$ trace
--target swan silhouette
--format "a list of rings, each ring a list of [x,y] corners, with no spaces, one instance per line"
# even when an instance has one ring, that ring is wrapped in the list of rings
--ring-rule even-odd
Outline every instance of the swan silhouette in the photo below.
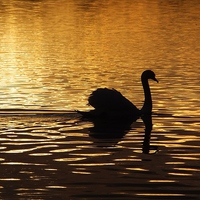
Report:
[[[157,82],[158,82],[153,71],[149,70],[145,70],[142,74],[141,76],[141,80],[144,91],[144,104],[141,110],[140,110],[131,102],[121,94],[121,93],[114,89],[103,88],[99,88],[91,93],[91,94],[88,99],[88,104],[95,108],[94,110],[90,110],[89,112],[77,111],[79,113],[85,118],[97,118],[101,117],[114,118],[134,118],[136,119],[145,114],[151,114],[152,112],[152,99],[149,85],[148,80],[151,79]]]

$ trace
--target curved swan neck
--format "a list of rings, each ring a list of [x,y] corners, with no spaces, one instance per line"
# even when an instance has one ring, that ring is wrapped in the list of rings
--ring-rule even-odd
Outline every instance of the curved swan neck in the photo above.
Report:
[[[145,99],[144,100],[144,104],[141,110],[141,112],[142,114],[147,113],[151,113],[152,111],[152,100],[151,93],[148,81],[148,79],[142,76],[141,79],[144,91],[144,95]]]

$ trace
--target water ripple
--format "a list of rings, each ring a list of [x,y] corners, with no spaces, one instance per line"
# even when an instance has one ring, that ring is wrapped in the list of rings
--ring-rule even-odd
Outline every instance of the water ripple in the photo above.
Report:
[[[37,197],[41,196],[46,196],[56,190],[60,195],[68,190],[70,198],[97,198],[94,193],[87,192],[88,188],[93,191],[98,187],[98,198],[104,197],[109,198],[155,198],[176,198],[174,197],[185,199],[195,197],[199,186],[199,168],[198,163],[200,154],[195,150],[198,148],[199,136],[197,131],[190,135],[190,131],[180,131],[176,129],[183,125],[175,123],[171,126],[165,128],[165,132],[162,131],[159,116],[153,116],[154,123],[156,124],[152,132],[150,143],[154,154],[146,154],[142,153],[142,145],[144,137],[144,125],[140,119],[124,137],[120,138],[95,138],[90,135],[91,122],[81,122],[78,118],[58,116],[37,116],[25,117],[21,116],[13,118],[12,116],[2,118],[3,122],[12,119],[12,124],[16,124],[14,128],[7,127],[2,123],[1,128],[1,146],[0,151],[1,153],[0,166],[6,172],[0,176],[0,183],[2,187],[0,190],[3,194],[3,188],[7,188],[11,181],[15,185],[13,188],[16,196],[23,198],[33,196]],[[173,117],[168,117],[168,121],[173,121]],[[179,118],[184,123],[189,120]],[[72,192],[76,190],[80,190],[78,194]],[[158,151],[152,148],[158,146]],[[156,191],[151,189],[156,187]],[[109,192],[110,196],[105,194]]]

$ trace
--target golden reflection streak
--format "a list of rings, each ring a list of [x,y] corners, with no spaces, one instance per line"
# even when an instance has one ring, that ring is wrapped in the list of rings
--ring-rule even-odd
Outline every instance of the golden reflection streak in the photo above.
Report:
[[[172,172],[168,173],[169,175],[182,176],[194,176],[192,174],[180,173],[173,173]]]
[[[33,174],[35,172],[25,171],[21,171],[18,173],[25,174]]]
[[[167,182],[165,183],[170,182],[177,182],[174,180],[149,180],[149,182],[156,183],[164,183]]]
[[[79,171],[72,171],[72,173],[77,174],[88,175],[93,174],[91,172],[87,172]]]
[[[200,172],[200,169],[192,168],[185,168],[179,167],[181,168],[172,168],[174,169],[187,171],[191,171]]]
[[[33,153],[28,155],[32,156],[49,156],[53,154],[50,153]]]
[[[127,170],[138,171],[149,171],[149,170],[141,168],[126,168]]]
[[[77,161],[84,160],[87,158],[61,158],[57,159],[54,159],[54,161],[65,162],[70,162]]]
[[[34,192],[32,192],[32,195],[43,195],[43,192],[38,192],[41,191],[38,189],[33,190]],[[27,192],[21,192],[16,194],[19,196],[25,196],[31,194]],[[42,191],[47,191],[45,190],[41,190]],[[32,191],[32,190],[28,190],[28,191]]]
[[[194,156],[198,157],[199,156],[200,158],[200,153],[184,153],[184,155],[190,156]],[[178,154],[169,154],[171,155],[175,155],[173,156],[177,155],[181,155],[177,153]]]
[[[133,159],[135,158],[131,158],[127,159],[114,159],[114,161],[119,162],[123,162],[136,161],[141,161],[141,159],[135,159],[137,158]]]
[[[174,165],[178,165],[176,164],[180,165],[184,165],[186,163],[184,162],[165,162],[165,164]]]
[[[172,158],[180,159],[187,160],[200,160],[200,158],[190,157],[184,157],[172,156]]]
[[[156,193],[158,194],[154,193],[139,193],[135,195],[142,196],[161,196],[159,197],[166,196],[186,196],[183,194],[173,194],[167,193],[169,194],[161,193]]]
[[[174,141],[174,144],[170,144],[170,140],[168,144],[166,141],[159,141],[158,143],[162,143],[163,142],[165,145],[165,147],[182,148],[187,148],[185,147],[190,148],[198,149],[199,147],[200,146],[190,145],[186,145],[177,143],[179,142],[175,143]]]
[[[194,135],[183,135],[185,136],[181,135],[181,139],[178,138],[180,138],[180,135],[172,134],[167,134],[166,137],[168,138],[179,139],[177,140],[175,141],[182,142],[183,142],[195,140],[199,139],[199,137]]]
[[[47,191],[47,189],[38,188],[34,189],[24,188],[19,188],[14,190],[19,191]],[[20,194],[19,194],[17,195],[22,195]]]
[[[84,163],[82,164],[68,164],[71,166],[84,166],[82,167],[86,166],[88,167],[92,166],[96,167],[97,166],[108,166],[115,165],[115,163]]]
[[[22,179],[14,178],[4,178],[0,179],[0,181],[20,181]]]
[[[60,189],[64,189],[68,187],[64,186],[60,186],[56,185],[52,185],[50,186],[46,186],[46,188]]]
[[[57,153],[66,152],[70,152],[80,150],[80,148],[75,148],[73,149],[62,149],[50,150],[51,153]]]
[[[42,166],[46,166],[46,164],[33,163],[29,163],[17,162],[4,162],[0,164],[5,165],[29,165]]]
[[[74,153],[70,153],[70,155],[79,156],[92,157],[106,156],[108,156],[112,153],[110,152],[106,153],[95,153],[97,154],[91,153],[87,153],[83,154],[83,153],[78,154]]]
[[[57,171],[59,169],[47,168],[43,170],[50,171]]]

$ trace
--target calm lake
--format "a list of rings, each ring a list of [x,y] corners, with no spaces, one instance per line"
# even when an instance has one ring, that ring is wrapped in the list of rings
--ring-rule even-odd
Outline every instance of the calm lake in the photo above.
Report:
[[[100,0],[1,0],[0,5],[0,156],[0,199],[9,199],[117,199],[200,199],[200,17],[200,0],[194,0]],[[154,71],[159,82],[149,81],[153,100],[153,118],[139,119],[135,122],[125,121],[97,122],[82,121],[75,110],[89,110],[93,108],[87,105],[87,99],[91,92],[97,88],[102,87],[114,88],[119,91],[139,108],[143,105],[144,96],[140,78],[142,72],[148,68]],[[152,122],[154,129],[149,128]]]

